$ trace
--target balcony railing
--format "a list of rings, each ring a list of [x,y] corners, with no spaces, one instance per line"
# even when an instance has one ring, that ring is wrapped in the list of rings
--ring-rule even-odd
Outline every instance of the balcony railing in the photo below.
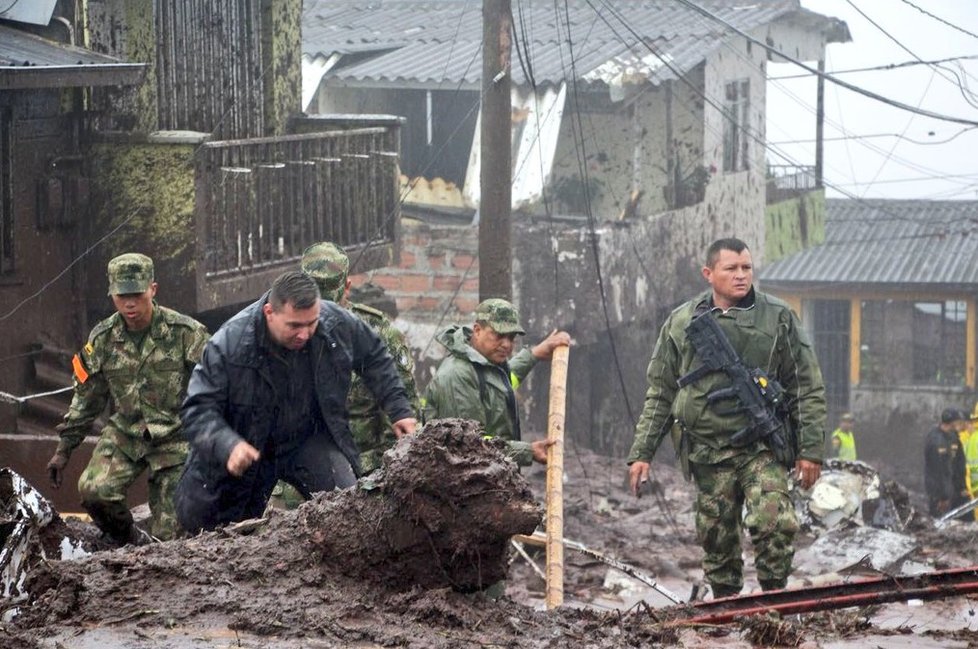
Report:
[[[327,239],[345,248],[358,263],[354,271],[390,263],[394,260],[399,210],[398,179],[399,136],[396,128],[375,127],[234,141],[205,142],[196,159],[196,243],[198,307],[221,306],[250,299],[266,290],[273,276],[297,264],[305,247]]]
[[[787,200],[817,189],[820,185],[815,166],[795,165],[769,165],[767,181],[767,200],[769,204]]]

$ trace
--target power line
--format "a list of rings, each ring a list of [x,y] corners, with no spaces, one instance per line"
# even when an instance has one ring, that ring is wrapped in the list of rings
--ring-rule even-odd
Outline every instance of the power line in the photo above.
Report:
[[[902,49],[919,61],[924,62],[919,56],[886,30],[883,27],[855,5],[851,0],[846,0],[849,5],[866,20],[878,30]],[[939,65],[932,65],[931,67],[936,70],[940,70],[948,72],[955,77],[956,81],[950,79],[944,75],[940,75],[946,80],[957,86],[966,102],[978,109],[978,105],[966,90],[963,80],[953,70],[949,70]],[[919,107],[923,100],[923,96],[917,107]],[[928,89],[932,80],[928,84]]]
[[[950,27],[956,30],[972,37],[978,39],[978,35],[946,20],[922,8],[909,0],[901,0],[901,1],[933,19]]]
[[[637,424],[628,394],[625,378],[612,329],[607,297],[605,289],[594,214],[591,205],[590,185],[579,98],[573,38],[568,0],[564,0],[564,16],[570,62],[570,77],[574,100],[574,108],[572,122],[572,130],[579,171],[583,182],[584,202],[590,241],[590,246],[595,266],[596,276],[608,340],[627,413],[634,428]],[[674,530],[678,532],[678,525],[671,507],[661,494],[654,490],[657,503]],[[553,1],[559,42],[560,15],[557,0]],[[561,64],[566,84],[567,74],[561,53]]]
[[[830,71],[834,75],[878,71],[888,71],[900,69],[906,67],[922,65],[935,65],[944,63],[978,59],[978,55],[964,55],[933,60],[921,60],[919,59],[911,61],[859,68],[855,68]],[[806,72],[797,74],[784,75],[773,77],[768,77],[769,80],[784,80],[804,78],[808,78],[815,75]]]
[[[858,135],[847,135],[839,137],[832,137],[822,138],[822,142],[836,141],[859,140],[891,137],[900,139],[914,144],[928,146],[945,144],[955,139],[965,133],[974,130],[978,127],[965,127],[955,133],[946,139],[928,141],[915,139],[896,133],[881,133]],[[776,145],[815,143],[816,139],[798,139],[794,140],[769,141],[769,144]]]
[[[835,183],[834,187],[855,186],[878,184],[900,183],[939,180],[964,179],[978,180],[978,174],[948,174],[941,176],[930,176],[893,179],[874,181],[846,183]]]
[[[816,69],[760,40],[753,37],[716,14],[689,0],[676,0],[681,4],[723,25],[733,32],[773,54],[790,62],[807,71],[848,90],[894,107],[938,120],[964,124],[970,126],[978,126],[978,122],[962,118],[940,114],[928,110],[920,109],[886,97],[842,80]]]

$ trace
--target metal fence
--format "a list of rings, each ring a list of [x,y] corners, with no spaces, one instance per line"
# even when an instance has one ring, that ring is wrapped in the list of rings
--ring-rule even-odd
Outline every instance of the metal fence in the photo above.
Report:
[[[197,217],[198,221],[197,262],[208,277],[241,273],[298,259],[308,245],[326,239],[346,248],[395,242],[398,208],[398,135],[395,128],[377,127],[299,135],[204,143],[196,164]]]
[[[816,167],[801,165],[769,165],[767,167],[767,199],[769,203],[779,202],[814,190],[820,187],[820,179],[816,176]]]

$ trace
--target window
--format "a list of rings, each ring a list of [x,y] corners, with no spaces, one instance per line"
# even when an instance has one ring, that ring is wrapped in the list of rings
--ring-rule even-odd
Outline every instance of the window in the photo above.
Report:
[[[874,385],[928,385],[965,386],[967,309],[965,301],[922,301],[875,300],[862,302],[860,365],[860,383]]]
[[[14,225],[13,220],[12,161],[12,114],[10,108],[0,108],[0,274],[12,273],[14,269],[13,244],[14,239],[13,230]]]
[[[739,80],[725,84],[723,143],[723,172],[733,172],[748,170],[748,141],[750,101],[750,89],[749,80]]]

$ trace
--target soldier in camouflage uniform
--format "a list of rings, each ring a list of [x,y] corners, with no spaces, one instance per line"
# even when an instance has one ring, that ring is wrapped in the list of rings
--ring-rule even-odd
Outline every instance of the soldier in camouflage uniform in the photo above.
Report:
[[[63,422],[58,428],[61,440],[47,467],[53,487],[60,487],[67,460],[109,402],[112,415],[101,433],[90,462],[81,476],[78,487],[83,506],[103,533],[119,544],[149,540],[134,525],[125,494],[143,470],[149,469],[149,504],[152,515],[151,532],[160,540],[173,539],[179,531],[174,512],[173,494],[189,449],[182,435],[179,410],[192,371],[209,337],[205,327],[195,320],[155,303],[156,287],[152,260],[143,254],[129,253],[113,258],[108,265],[109,293],[117,312],[94,327],[82,352],[74,356],[74,397]]]
[[[418,413],[419,403],[416,385],[413,375],[413,362],[404,336],[384,313],[369,306],[347,301],[351,283],[348,277],[349,269],[349,259],[342,249],[328,241],[310,246],[304,253],[301,262],[301,268],[316,281],[323,298],[334,301],[347,309],[367,324],[379,335],[396,364],[399,375],[406,389],[413,410]],[[379,467],[381,455],[396,442],[390,422],[358,374],[354,373],[347,402],[353,436],[361,452],[360,457],[363,473],[368,473]]]
[[[426,420],[455,417],[477,421],[484,426],[486,433],[509,441],[509,456],[524,467],[534,462],[546,463],[548,442],[544,439],[533,442],[522,441],[515,389],[540,360],[550,360],[555,347],[571,344],[567,332],[556,331],[532,348],[524,348],[513,357],[516,336],[525,334],[516,308],[506,300],[491,298],[477,305],[473,326],[452,325],[435,338],[448,349],[449,354],[442,362],[435,376],[426,389],[424,412]]]
[[[685,328],[694,316],[707,313],[716,319],[746,366],[761,369],[783,385],[791,409],[790,424],[797,435],[797,458],[794,469],[803,488],[809,488],[819,477],[823,454],[826,411],[823,380],[811,345],[789,305],[752,287],[752,259],[746,244],[736,239],[722,239],[710,245],[703,274],[711,289],[674,310],[661,329],[648,369],[649,389],[628,460],[630,484],[636,496],[648,478],[651,460],[665,435],[671,433],[686,476],[692,476],[697,488],[696,515],[697,534],[704,549],[703,569],[716,597],[735,595],[742,589],[741,511],[746,504],[745,524],[750,533],[755,550],[758,578],[764,590],[783,588],[792,569],[793,541],[798,525],[788,493],[788,473],[762,440],[741,448],[732,444],[732,435],[750,424],[744,412],[733,412],[730,400],[708,403],[709,394],[730,384],[724,372],[713,372],[679,389],[676,381],[701,364],[685,335]]]

